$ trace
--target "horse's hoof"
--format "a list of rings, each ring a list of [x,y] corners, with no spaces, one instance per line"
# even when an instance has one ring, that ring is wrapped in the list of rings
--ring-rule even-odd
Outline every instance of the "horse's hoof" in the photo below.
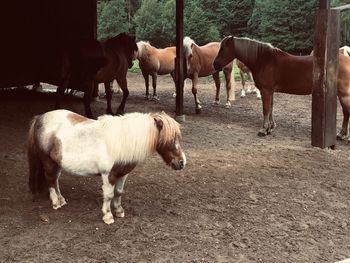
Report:
[[[231,108],[231,103],[229,102],[228,101],[225,105],[226,110],[227,109]]]
[[[240,98],[243,98],[247,95],[240,95]]]
[[[124,218],[125,216],[125,212],[124,211],[120,211],[115,213],[116,217],[120,218]]]
[[[144,98],[145,100],[149,100],[150,96],[149,98],[149,95],[145,95]]]
[[[153,96],[152,99],[154,101],[159,101],[160,100],[158,96]]]
[[[220,104],[220,101],[219,100],[215,100],[215,102],[214,100],[212,104],[215,105],[215,106]]]
[[[349,141],[349,137],[343,134],[339,133],[336,135],[336,139],[338,140],[342,140],[342,141],[346,140]]]
[[[103,217],[103,219],[104,223],[109,224],[107,225],[114,223],[114,219],[112,214],[113,213],[110,212],[106,213]]]
[[[117,116],[125,115],[124,114],[124,110],[117,110],[116,115]]]

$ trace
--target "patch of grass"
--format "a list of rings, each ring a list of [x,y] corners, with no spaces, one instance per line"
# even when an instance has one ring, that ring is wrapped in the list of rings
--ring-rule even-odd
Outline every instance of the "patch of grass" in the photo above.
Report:
[[[133,66],[132,68],[128,70],[128,72],[135,73],[140,73],[141,71],[139,66],[139,62],[138,60],[134,60],[133,62]]]

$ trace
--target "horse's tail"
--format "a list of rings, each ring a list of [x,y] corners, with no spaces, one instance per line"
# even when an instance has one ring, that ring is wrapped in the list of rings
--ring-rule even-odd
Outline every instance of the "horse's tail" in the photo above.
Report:
[[[35,116],[32,120],[30,126],[28,137],[27,146],[27,153],[29,168],[29,188],[33,194],[43,191],[46,184],[46,180],[43,165],[39,157],[39,148],[37,135],[37,131],[40,119],[40,116]]]

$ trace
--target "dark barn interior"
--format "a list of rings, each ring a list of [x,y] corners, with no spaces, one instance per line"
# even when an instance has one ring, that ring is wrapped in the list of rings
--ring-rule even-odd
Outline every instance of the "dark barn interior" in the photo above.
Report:
[[[74,41],[85,39],[96,39],[96,0],[37,0],[26,1],[24,0],[15,0],[13,1],[2,1],[0,5],[0,34],[1,38],[0,47],[0,87],[6,87],[31,84],[30,81],[31,68],[36,66],[37,58],[44,55],[47,56],[50,52],[42,53],[47,47],[54,46],[58,47]]]

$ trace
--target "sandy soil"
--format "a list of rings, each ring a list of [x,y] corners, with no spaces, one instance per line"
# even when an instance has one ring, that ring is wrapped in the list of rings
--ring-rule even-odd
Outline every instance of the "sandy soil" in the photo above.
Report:
[[[35,115],[52,109],[54,105],[54,94],[37,93],[25,91],[0,91],[0,262],[228,262],[333,262],[350,257],[350,202],[349,145],[339,141],[335,150],[323,150],[311,147],[310,141],[311,123],[311,96],[275,95],[275,116],[277,127],[273,134],[265,138],[258,137],[257,132],[262,123],[262,103],[252,94],[243,99],[238,97],[230,109],[223,108],[224,92],[221,106],[211,106],[215,93],[212,81],[205,78],[200,81],[199,97],[204,104],[201,115],[195,115],[193,99],[189,84],[185,91],[185,106],[186,122],[182,123],[183,145],[188,157],[188,165],[183,172],[171,171],[158,156],[154,156],[134,170],[126,183],[123,201],[126,217],[109,226],[102,222],[101,204],[101,183],[98,177],[81,178],[64,174],[61,180],[61,189],[68,202],[67,206],[54,212],[47,197],[33,202],[27,184],[27,165],[25,151],[26,135],[30,119]],[[173,85],[169,77],[160,77],[158,86],[160,102],[148,101],[143,98],[144,90],[142,76],[130,73],[129,77],[130,95],[126,107],[126,111],[159,111],[174,112]],[[84,114],[81,99],[65,97],[63,107]],[[91,104],[95,114],[100,115],[105,112],[105,103],[102,99]],[[119,94],[114,96],[114,111],[121,98]],[[340,128],[341,112],[338,106],[338,129]]]

